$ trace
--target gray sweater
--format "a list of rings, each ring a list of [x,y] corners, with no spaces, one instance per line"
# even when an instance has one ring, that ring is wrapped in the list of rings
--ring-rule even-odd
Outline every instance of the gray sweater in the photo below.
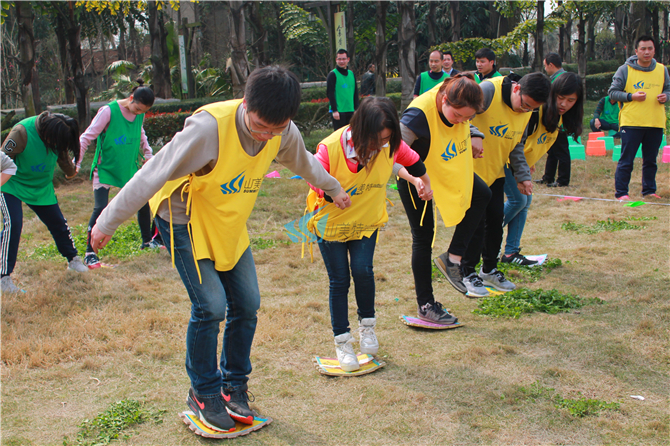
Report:
[[[611,98],[617,102],[632,102],[632,94],[625,92],[625,88],[628,76],[628,65],[637,71],[650,72],[656,68],[657,61],[653,58],[649,67],[643,67],[638,64],[638,55],[633,55],[627,59],[624,65],[620,66],[613,77],[611,86],[608,93]],[[665,93],[670,102],[670,76],[666,67],[665,69],[665,76],[662,93]]]

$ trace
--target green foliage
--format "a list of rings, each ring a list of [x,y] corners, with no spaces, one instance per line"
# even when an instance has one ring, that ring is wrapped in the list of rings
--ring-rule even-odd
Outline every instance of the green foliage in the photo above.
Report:
[[[620,410],[620,404],[615,402],[610,403],[596,399],[592,399],[581,397],[577,399],[565,399],[555,394],[554,401],[556,408],[566,408],[571,415],[579,418],[591,415],[598,415],[601,410]]]
[[[515,280],[522,283],[533,283],[543,278],[546,273],[558,267],[562,266],[562,261],[558,259],[547,258],[542,265],[526,266],[516,264],[499,262],[497,268],[497,269],[501,271],[506,275],[514,276]],[[514,272],[510,274],[511,271],[515,271]]]
[[[555,314],[580,308],[587,304],[594,303],[599,303],[603,302],[599,298],[584,299],[574,295],[567,294],[563,294],[554,289],[546,291],[542,290],[518,289],[507,293],[485,297],[479,300],[479,304],[477,309],[473,310],[474,314],[484,315],[496,317],[507,317],[518,318],[525,313],[541,312],[549,314]]]
[[[144,126],[145,132],[151,145],[163,145],[171,140],[175,134],[183,129],[185,120],[193,114],[188,112],[185,113],[160,113],[145,117]]]
[[[529,399],[535,401],[538,399],[546,398],[550,398],[554,393],[554,389],[542,386],[539,381],[536,381],[527,387],[523,386],[519,386],[519,391],[523,394]]]
[[[119,439],[127,440],[131,436],[127,434],[122,435],[123,431],[136,425],[152,420],[156,423],[162,423],[162,417],[165,412],[164,410],[149,410],[143,407],[141,402],[134,400],[123,400],[112,404],[110,408],[97,416],[92,420],[85,419],[78,428],[80,429],[74,442],[70,443],[66,437],[63,443],[66,446],[70,445],[85,446],[96,446],[109,444],[112,440]]]
[[[296,4],[286,2],[282,3],[280,17],[281,28],[283,29],[284,35],[287,41],[292,40],[298,41],[303,45],[314,48],[322,47],[324,43],[324,37],[327,36],[327,32],[321,20],[315,17],[313,21],[310,21],[310,14]]]
[[[271,248],[275,247],[278,244],[289,244],[289,241],[281,240],[277,240],[274,238],[252,237],[250,239],[250,244],[254,251]]]
[[[640,230],[646,228],[643,226],[630,224],[624,220],[618,221],[609,217],[606,221],[598,221],[591,226],[570,222],[564,223],[560,226],[563,230],[576,232],[579,233],[593,234],[606,231],[611,232],[621,230]]]

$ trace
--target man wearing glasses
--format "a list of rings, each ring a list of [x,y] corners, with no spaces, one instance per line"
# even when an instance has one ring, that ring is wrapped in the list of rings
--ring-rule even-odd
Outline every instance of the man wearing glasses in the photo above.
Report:
[[[359,104],[359,95],[355,75],[348,67],[350,60],[347,50],[341,49],[337,51],[336,60],[337,67],[328,74],[327,79],[327,96],[329,100],[330,108],[332,115],[333,128],[336,130],[349,124],[350,120]]]
[[[247,81],[244,99],[214,103],[204,106],[186,121],[184,129],[138,172],[111,202],[101,215],[92,231],[91,241],[95,251],[105,246],[118,226],[132,215],[149,199],[161,234],[169,249],[192,303],[186,338],[186,368],[191,384],[186,401],[190,408],[206,426],[218,431],[233,431],[236,421],[249,424],[253,423],[253,414],[248,406],[247,383],[251,370],[250,351],[256,327],[260,295],[246,224],[269,165],[275,159],[331,196],[337,207],[345,208],[351,203],[340,185],[305,148],[299,131],[291,119],[297,114],[301,95],[300,85],[295,75],[283,67],[268,66],[253,71]],[[220,323],[226,319],[220,363],[217,359],[217,341]]]
[[[474,161],[474,171],[490,188],[492,195],[482,219],[469,244],[461,263],[464,280],[469,282],[468,289],[476,289],[477,293],[470,293],[474,298],[488,295],[486,285],[501,291],[509,291],[514,289],[515,285],[506,279],[503,273],[497,270],[498,256],[503,237],[505,165],[509,163],[516,179],[518,187],[522,194],[529,195],[533,192],[530,171],[524,156],[524,146],[526,135],[526,128],[533,110],[539,107],[547,100],[550,89],[550,81],[544,74],[535,72],[527,75],[519,80],[518,76],[513,75],[488,79],[480,83],[484,96],[484,111],[473,118],[472,124],[485,134],[485,139],[473,137],[472,142]],[[478,274],[474,268],[482,257],[482,267]]]

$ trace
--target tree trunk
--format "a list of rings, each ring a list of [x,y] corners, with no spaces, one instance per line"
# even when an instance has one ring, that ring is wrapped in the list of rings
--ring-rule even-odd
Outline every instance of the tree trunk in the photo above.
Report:
[[[36,108],[33,93],[32,82],[33,84],[33,69],[35,65],[35,46],[33,30],[33,22],[34,18],[31,2],[16,2],[16,10],[18,22],[18,30],[19,52],[20,57],[18,61],[21,77],[20,88],[26,117],[34,116],[36,113]]]
[[[130,44],[132,52],[132,61],[138,68],[142,62],[142,56],[140,51],[139,38],[136,27],[131,24],[129,31]]]
[[[68,1],[69,15],[67,25],[68,57],[74,80],[74,86],[78,115],[79,126],[82,130],[88,127],[91,120],[90,105],[90,101],[88,93],[89,85],[85,75],[81,51],[81,43],[80,39],[81,31],[81,24],[76,21],[74,15],[75,1]]]
[[[631,48],[631,53],[634,52],[634,44],[637,38],[647,33],[645,27],[646,15],[646,10],[647,2],[635,1],[630,2],[630,15],[629,24],[631,31],[629,38],[629,48]]]
[[[281,9],[279,2],[272,2],[272,5],[275,12],[275,20],[277,24],[278,30],[277,46],[279,58],[279,60],[283,60],[284,58],[285,39],[280,19]]]
[[[667,42],[670,38],[670,27],[668,22],[669,18],[669,10],[665,8],[662,9],[663,17],[664,39]],[[666,64],[670,63],[670,51],[667,51],[664,44],[661,50],[661,55],[662,55],[660,60]]]
[[[150,0],[147,2],[148,14],[148,21],[151,43],[151,59],[153,70],[153,91],[156,96],[162,98],[168,98],[172,97],[169,61],[169,57],[166,38],[167,34],[164,27],[162,12],[158,10],[157,5],[155,0]]]
[[[543,41],[544,19],[544,0],[539,0],[537,3],[537,25],[536,27],[537,31],[535,37],[535,56],[533,66],[533,71],[537,70],[539,66],[540,72],[542,69],[542,63],[544,59],[543,52]]]
[[[581,79],[584,86],[585,86],[586,66],[586,50],[585,46],[586,34],[586,20],[583,15],[579,18],[578,27],[577,56],[578,68],[578,73]]]
[[[39,74],[38,70],[36,66],[33,67],[32,86],[33,102],[35,106],[35,115],[39,115],[43,110],[41,106],[41,96],[39,86]]]
[[[614,19],[615,41],[615,58],[620,61],[625,60],[625,39],[623,31],[625,12],[622,6],[616,6],[614,13]]]
[[[355,55],[356,45],[354,33],[354,2],[347,2],[347,8],[345,17],[346,21],[347,50],[350,58],[349,69],[355,72],[358,66]]]
[[[127,51],[125,33],[126,35],[126,29],[123,16],[119,15],[117,23],[119,27],[119,42],[117,46],[117,60],[127,60]]]
[[[460,5],[458,1],[449,1],[450,10],[452,34],[451,42],[457,42],[460,40],[461,30]],[[461,66],[459,62],[459,67]]]
[[[66,31],[61,19],[58,19],[56,27],[56,33],[59,49],[59,55],[61,62],[63,83],[65,95],[65,103],[70,104],[75,103],[75,98],[73,84],[73,78],[68,56],[67,47]]]
[[[414,6],[414,1],[402,1],[398,3],[400,18],[398,30],[399,61],[400,67],[400,75],[402,78],[402,95],[400,112],[404,111],[405,109],[413,99],[413,92],[416,76],[416,32]]]
[[[594,13],[587,14],[587,29],[586,52],[586,60],[594,60],[595,52],[595,29],[597,18]]]
[[[566,29],[565,31],[565,26],[564,24],[559,27],[559,42],[558,53],[561,58],[561,60],[565,60],[565,37]],[[563,3],[562,0],[557,1],[557,5],[559,9],[561,8]]]
[[[435,45],[436,39],[436,26],[435,13],[437,5],[437,2],[429,2],[429,12],[427,17],[428,37],[428,46],[431,47]]]
[[[568,63],[572,63],[572,19],[571,17],[567,19],[565,27],[566,34],[565,47],[565,57],[563,62]]]
[[[386,21],[386,15],[389,4],[389,1],[376,1],[376,12],[375,16],[376,20],[376,55],[375,59],[376,69],[376,74],[375,95],[382,97],[386,96],[386,74],[387,76],[386,65],[387,51],[389,42],[386,41],[385,33]]]
[[[524,49],[522,59],[522,63],[524,67],[529,65],[529,57],[528,42],[528,38],[527,36],[524,42]]]
[[[253,42],[251,45],[252,51],[254,55],[254,67],[261,67],[267,65],[265,46],[265,41],[267,37],[267,32],[263,26],[261,13],[259,9],[261,4],[258,2],[249,2],[247,5],[247,9],[249,13],[249,22],[251,25],[253,34],[252,35]]]
[[[660,46],[661,46],[659,24],[659,7],[657,3],[651,12],[652,36],[657,46],[656,51],[660,56]]]
[[[231,73],[233,88],[233,94],[234,98],[243,98],[247,79],[249,75],[249,65],[246,53],[245,17],[244,10],[245,2],[229,1],[229,5],[231,13],[229,17],[231,34],[229,43],[231,51],[231,62],[229,66]]]

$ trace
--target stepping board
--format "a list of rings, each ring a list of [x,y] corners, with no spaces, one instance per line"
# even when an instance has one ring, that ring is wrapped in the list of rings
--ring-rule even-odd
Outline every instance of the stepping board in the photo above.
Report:
[[[441,330],[459,328],[464,326],[464,324],[458,322],[454,324],[448,325],[443,325],[425,321],[416,317],[401,315],[400,319],[404,324],[409,326],[430,329]]]
[[[116,265],[99,262],[99,263],[96,264],[92,266],[88,266],[89,269],[91,270],[101,268],[115,268],[116,266]]]
[[[529,260],[536,261],[539,263],[529,266],[532,267],[542,265],[546,260],[548,256],[547,254],[544,254],[540,255],[532,255],[524,256]]]
[[[358,354],[357,356],[360,366],[358,370],[350,372],[347,372],[341,369],[339,362],[336,358],[328,358],[316,356],[314,358],[315,365],[319,373],[330,376],[345,376],[347,377],[364,375],[375,371],[385,366],[385,362],[375,358],[369,354]]]
[[[269,425],[273,420],[270,418],[266,418],[254,417],[254,422],[250,425],[236,422],[236,429],[231,432],[223,432],[212,429],[204,425],[196,415],[191,411],[179,413],[179,415],[188,427],[197,435],[208,438],[233,438],[245,435]]]

